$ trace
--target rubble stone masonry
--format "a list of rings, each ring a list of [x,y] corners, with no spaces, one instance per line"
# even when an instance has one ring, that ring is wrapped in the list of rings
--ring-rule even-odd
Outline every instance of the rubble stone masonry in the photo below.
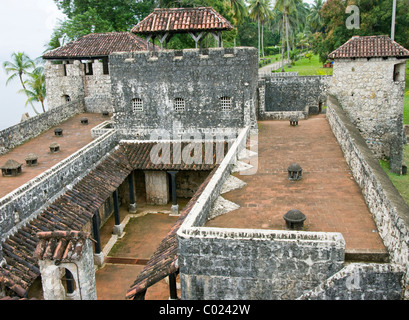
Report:
[[[405,74],[406,62],[395,58],[376,58],[368,59],[337,59],[334,64],[333,76],[329,84],[329,93],[335,95],[351,121],[359,130],[369,147],[378,159],[390,158],[390,165],[393,172],[400,174],[402,170],[403,152],[403,105],[405,82]]]

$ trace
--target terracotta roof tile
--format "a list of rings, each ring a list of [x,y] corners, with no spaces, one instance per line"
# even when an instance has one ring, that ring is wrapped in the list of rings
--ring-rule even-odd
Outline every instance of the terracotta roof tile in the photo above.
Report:
[[[76,59],[84,59],[96,57],[104,57],[109,55],[114,52],[134,52],[147,50],[146,41],[129,32],[114,32],[110,33],[94,33],[86,35],[78,39],[63,46],[48,52],[43,55],[43,59],[67,59],[71,58]]]
[[[340,47],[328,55],[328,59],[366,58],[379,57],[386,57],[409,58],[409,51],[387,36],[366,36],[362,37],[357,36],[353,37]]]
[[[201,31],[208,30],[213,31],[230,30],[234,28],[227,19],[222,16],[211,7],[201,7],[199,8],[158,8],[139,23],[130,31],[134,33],[146,34],[170,32],[176,33],[178,32]]]
[[[64,242],[56,238],[69,237],[66,230],[73,230],[72,236],[77,231],[81,231],[91,220],[94,214],[123,182],[134,169],[159,170],[211,170],[217,167],[216,163],[200,165],[193,164],[167,165],[156,165],[151,163],[150,152],[156,143],[138,143],[134,144],[122,144],[82,179],[52,203],[36,217],[2,242],[3,254],[7,264],[0,268],[0,283],[6,286],[10,292],[20,297],[24,297],[32,283],[40,274],[37,260],[45,255],[53,259],[69,259],[63,248],[67,249],[70,241]],[[171,266],[175,258],[174,252],[175,248],[174,240],[170,239],[165,261]],[[39,242],[53,235],[53,240],[47,241],[47,246],[43,243],[41,247],[43,251],[35,253]],[[215,154],[213,161],[217,158]],[[227,148],[227,142],[224,147]]]
[[[36,234],[39,239],[34,255],[37,259],[42,260],[46,259],[64,261],[75,261],[82,257],[82,250],[87,239],[90,239],[90,234],[78,231],[49,231],[47,232],[40,232]]]

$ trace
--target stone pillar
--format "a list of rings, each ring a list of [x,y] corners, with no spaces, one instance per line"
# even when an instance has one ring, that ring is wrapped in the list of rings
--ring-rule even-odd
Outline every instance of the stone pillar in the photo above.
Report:
[[[169,276],[169,291],[170,295],[169,300],[178,300],[177,288],[176,281],[176,273],[171,273]]]
[[[128,211],[131,213],[136,213],[137,204],[136,203],[135,199],[134,180],[133,176],[134,172],[132,171],[128,177],[129,190],[130,198],[129,206]]]
[[[179,215],[179,207],[177,201],[176,182],[176,173],[177,175],[178,171],[168,171],[171,177],[171,181],[172,197],[172,204],[171,211],[172,215]]]
[[[99,229],[99,212],[97,211],[94,215],[92,219],[93,234],[96,242],[95,245],[94,259],[94,263],[98,266],[102,266],[104,261],[104,255],[101,248],[101,243]]]
[[[42,232],[38,233],[39,242],[35,252],[35,256],[39,261],[44,298],[46,300],[97,300],[95,275],[91,240],[89,234],[76,231],[55,231],[53,232]],[[69,275],[70,285],[67,281],[67,292],[65,289],[61,280],[67,275]]]
[[[177,292],[176,275],[175,273],[171,273],[169,276],[169,282],[170,296],[169,300],[176,300],[178,299]]]
[[[118,195],[118,189],[116,189],[113,196],[114,208],[114,212],[115,224],[113,230],[113,234],[120,236],[123,232],[123,226],[121,225],[120,218],[119,204]]]
[[[166,205],[169,201],[169,181],[168,176],[166,171],[144,171],[145,175],[146,194],[146,198],[147,204],[162,205]]]

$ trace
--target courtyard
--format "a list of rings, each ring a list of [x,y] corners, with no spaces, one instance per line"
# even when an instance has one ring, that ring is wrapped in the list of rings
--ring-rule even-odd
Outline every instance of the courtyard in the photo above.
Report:
[[[239,204],[240,208],[208,221],[206,227],[269,229],[282,230],[286,228],[283,214],[292,209],[298,209],[307,216],[304,227],[304,231],[333,232],[341,232],[346,242],[346,261],[383,262],[387,257],[387,253],[359,188],[352,176],[334,136],[324,115],[319,115],[300,122],[297,127],[291,127],[288,121],[260,121],[258,143],[258,172],[254,175],[234,174],[248,185],[223,195],[226,199]],[[125,228],[125,235],[112,246],[107,245],[105,250],[107,258],[103,267],[96,272],[98,300],[123,300],[127,291],[170,228],[176,222],[176,217],[170,216],[170,204],[166,206],[147,206],[142,203],[138,207],[138,211]],[[145,300],[166,300],[170,297],[166,278],[148,289]],[[293,163],[298,163],[303,169],[303,178],[299,181],[289,181],[287,177],[287,167]],[[110,241],[113,223],[112,218],[101,229],[101,241],[106,244]],[[124,208],[121,212],[121,221],[125,220],[129,212]]]

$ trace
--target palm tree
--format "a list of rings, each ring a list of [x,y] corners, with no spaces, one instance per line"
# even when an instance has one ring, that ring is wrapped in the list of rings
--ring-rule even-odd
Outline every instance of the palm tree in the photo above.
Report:
[[[236,24],[238,24],[244,21],[244,19],[247,15],[248,14],[246,6],[244,2],[244,0],[230,0],[230,5],[232,9],[234,16],[236,20]]]
[[[249,14],[250,18],[254,21],[257,21],[258,25],[258,47],[259,55],[258,59],[260,62],[260,47],[261,43],[260,39],[260,26],[261,22],[265,22],[271,14],[269,9],[270,1],[268,0],[250,0],[249,9]]]
[[[44,69],[42,66],[36,68],[30,73],[28,74],[29,78],[25,82],[25,89],[20,90],[20,92],[25,93],[28,98],[26,102],[26,105],[33,102],[37,102],[41,103],[42,108],[43,112],[46,112],[45,108],[44,103],[46,96],[46,89]]]
[[[314,2],[310,8],[310,12],[307,17],[307,20],[311,28],[313,33],[321,30],[323,25],[323,20],[320,14],[321,9],[322,9],[324,2],[324,0],[314,0]]]
[[[288,16],[291,15],[295,15],[296,17],[297,9],[297,4],[302,1],[300,0],[276,0],[275,6],[275,10],[276,9],[282,13],[283,31],[282,30],[283,48],[282,53],[284,57],[284,44],[286,41],[287,47],[287,58],[289,62],[290,57],[289,53],[290,49],[289,40],[289,20]],[[282,70],[284,73],[284,65],[282,65]],[[281,60],[284,60],[283,56]],[[285,38],[284,40],[284,36],[285,34]]]
[[[18,77],[24,90],[26,90],[25,82],[23,79],[23,75],[29,74],[29,69],[35,69],[35,65],[34,61],[29,58],[24,52],[19,52],[11,54],[12,61],[6,61],[3,63],[3,67],[7,75],[11,74],[7,80],[5,85],[7,85],[13,80]],[[31,102],[31,105],[36,114],[39,114],[35,108]]]

